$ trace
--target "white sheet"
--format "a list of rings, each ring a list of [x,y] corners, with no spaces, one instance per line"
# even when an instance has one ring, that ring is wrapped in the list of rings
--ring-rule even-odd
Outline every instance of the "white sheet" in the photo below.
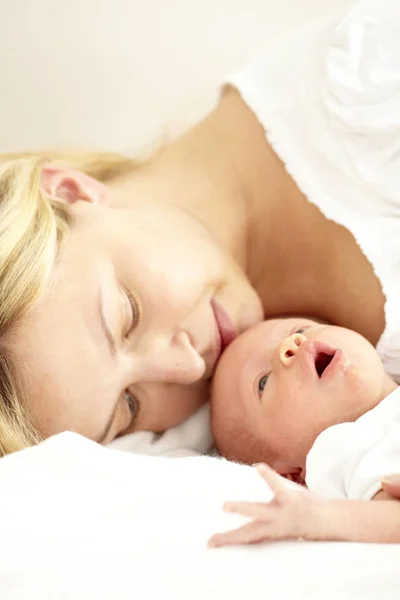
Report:
[[[0,460],[0,596],[6,600],[40,599],[120,599],[151,600],[162,598],[178,600],[196,599],[219,600],[226,599],[321,600],[398,600],[400,585],[400,545],[389,546],[331,543],[280,543],[242,548],[207,550],[206,541],[210,533],[238,524],[239,517],[223,514],[219,507],[225,499],[240,498],[262,499],[268,497],[264,484],[251,468],[208,457],[173,459],[144,456],[103,448],[75,434],[65,433],[50,439],[41,445]]]

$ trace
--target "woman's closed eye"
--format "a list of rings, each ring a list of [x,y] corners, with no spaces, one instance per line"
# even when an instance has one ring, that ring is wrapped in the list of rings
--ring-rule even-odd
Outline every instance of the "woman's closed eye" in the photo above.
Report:
[[[129,390],[125,390],[125,400],[127,404],[130,411],[132,417],[131,422],[129,426],[133,426],[132,425],[136,419],[139,411],[139,404],[137,399]]]
[[[124,287],[123,289],[127,307],[126,312],[127,315],[125,321],[126,322],[125,329],[125,337],[128,337],[132,332],[138,325],[141,319],[141,315],[140,306],[136,298],[128,288]]]
[[[122,435],[129,432],[136,421],[139,411],[139,403],[136,397],[127,389],[118,398],[101,434],[98,436],[96,441],[100,444],[109,443],[115,436],[109,440],[110,433],[116,425],[118,428],[118,432],[117,436]]]

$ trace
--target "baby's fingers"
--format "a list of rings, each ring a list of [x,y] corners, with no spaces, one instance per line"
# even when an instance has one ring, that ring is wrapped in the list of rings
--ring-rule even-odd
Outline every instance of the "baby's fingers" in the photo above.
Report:
[[[223,533],[216,534],[211,537],[208,543],[209,548],[230,545],[235,545],[256,543],[268,538],[268,529],[266,523],[252,522],[237,529]]]
[[[275,495],[287,493],[289,491],[287,485],[282,477],[276,473],[276,471],[264,463],[260,463],[255,467],[260,475],[265,481]]]
[[[258,520],[265,521],[271,518],[271,511],[273,508],[269,505],[264,503],[248,502],[229,502],[224,505],[224,510],[228,512],[235,513]]]

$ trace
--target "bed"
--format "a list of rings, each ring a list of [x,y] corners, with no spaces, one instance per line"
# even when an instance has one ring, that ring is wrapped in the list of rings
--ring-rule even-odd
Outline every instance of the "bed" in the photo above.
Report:
[[[400,579],[400,545],[288,542],[279,542],[247,547],[207,549],[207,539],[212,533],[236,526],[241,518],[223,513],[221,506],[226,498],[264,500],[268,498],[268,491],[254,469],[210,456],[196,455],[196,448],[181,445],[191,428],[207,425],[208,411],[206,406],[183,429],[170,433],[168,441],[152,434],[135,434],[110,448],[104,448],[76,434],[66,432],[52,438],[38,446],[0,460],[0,537],[2,544],[0,567],[1,597],[8,600],[32,598],[59,599],[92,598],[97,600],[139,598],[143,600],[162,598],[212,600],[244,598],[284,600],[315,599],[356,600],[398,600]],[[197,447],[207,444],[206,429]]]

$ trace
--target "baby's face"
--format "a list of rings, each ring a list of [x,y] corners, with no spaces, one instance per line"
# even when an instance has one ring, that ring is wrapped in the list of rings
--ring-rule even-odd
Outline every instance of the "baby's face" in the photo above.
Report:
[[[392,391],[396,386],[384,372],[380,359],[372,345],[357,333],[340,327],[323,325],[301,317],[266,321],[252,328],[236,339],[222,355],[215,374],[212,395],[212,412],[213,430],[219,450],[227,456],[245,462],[266,461],[283,475],[298,473],[305,468],[306,456],[318,435],[329,426],[342,422],[353,421],[372,408]],[[263,456],[254,456],[251,444],[241,443],[242,436],[236,433],[251,431],[258,440],[262,440]]]

